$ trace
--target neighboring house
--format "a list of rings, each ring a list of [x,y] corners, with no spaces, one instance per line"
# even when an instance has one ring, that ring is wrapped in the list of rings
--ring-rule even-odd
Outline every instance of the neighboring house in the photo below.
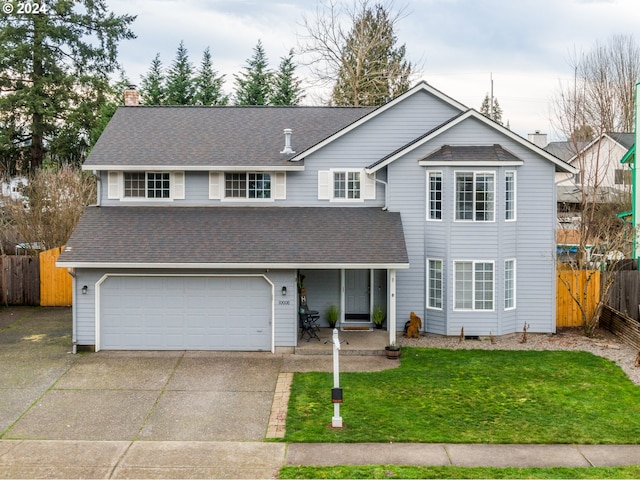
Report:
[[[558,146],[562,143],[567,143],[564,153],[576,150],[567,142],[556,142],[556,145],[550,145],[545,149],[560,158],[564,159],[579,171],[572,177],[559,173],[557,177],[559,202],[567,204],[580,204],[583,192],[590,198],[598,202],[621,202],[621,195],[628,195],[631,190],[631,169],[626,165],[620,162],[633,143],[633,133],[623,133],[607,132],[585,145],[576,153],[570,154],[570,158],[565,158]]]
[[[22,192],[24,187],[28,185],[28,180],[24,177],[15,177],[6,182],[1,182],[1,193],[3,197],[9,198],[13,200],[21,200],[25,198]]]
[[[425,331],[445,335],[499,335],[517,332],[526,324],[530,332],[555,332],[555,282],[556,172],[576,173],[572,166],[423,82],[379,108],[297,107],[156,107],[126,106],[118,109],[82,168],[94,171],[99,181],[98,206],[88,207],[57,263],[74,275],[73,344],[101,349],[187,349],[287,351],[298,344],[299,288],[304,287],[309,308],[321,311],[321,324],[328,305],[340,306],[340,328],[359,328],[370,325],[370,312],[379,304],[386,312],[390,343],[413,311],[422,317]]]

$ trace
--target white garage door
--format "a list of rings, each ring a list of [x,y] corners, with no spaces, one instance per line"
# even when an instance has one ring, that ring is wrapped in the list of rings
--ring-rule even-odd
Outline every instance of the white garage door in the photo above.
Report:
[[[110,276],[100,285],[99,349],[145,350],[220,350],[271,351],[271,328],[272,296],[270,284],[262,277],[240,276],[191,276],[187,277],[171,276]]]

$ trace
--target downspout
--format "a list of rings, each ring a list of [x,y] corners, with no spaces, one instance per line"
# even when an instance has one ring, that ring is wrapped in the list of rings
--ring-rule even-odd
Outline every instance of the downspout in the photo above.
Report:
[[[72,354],[77,354],[76,326],[76,308],[77,304],[76,299],[76,280],[77,276],[71,267],[67,267],[67,271],[72,277]]]
[[[388,186],[387,182],[374,177],[374,181],[383,185],[384,186],[385,196],[385,200],[384,205],[382,209],[384,211],[388,210]]]
[[[101,178],[98,174],[96,170],[93,170],[92,174],[96,177],[97,183],[97,193],[96,191],[97,197],[96,202],[96,206],[99,207],[101,206],[101,195],[102,185]]]

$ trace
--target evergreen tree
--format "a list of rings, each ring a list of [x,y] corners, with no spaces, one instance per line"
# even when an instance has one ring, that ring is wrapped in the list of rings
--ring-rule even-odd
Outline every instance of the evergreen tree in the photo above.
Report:
[[[141,82],[140,94],[143,105],[160,105],[164,104],[166,96],[165,81],[165,77],[159,52],[157,53],[151,64],[147,75],[142,77]]]
[[[493,98],[493,108],[491,108],[491,99],[487,93],[480,108],[480,113],[493,120],[498,124],[503,125],[502,116],[502,110],[496,97]]]
[[[337,79],[332,92],[332,103],[336,105],[371,106],[380,105],[409,89],[413,65],[405,58],[406,52],[405,46],[396,47],[397,39],[394,30],[395,19],[390,17],[389,12],[383,5],[377,3],[373,9],[363,2],[361,11],[354,19],[353,25],[340,52],[340,63],[337,73]]]
[[[89,132],[94,126],[97,112],[106,101],[105,90],[109,87],[108,76],[118,69],[117,54],[119,40],[136,38],[128,26],[135,20],[135,16],[127,15],[117,16],[108,10],[105,0],[52,0],[42,4],[46,12],[25,15],[7,14],[0,15],[0,91],[0,154],[7,159],[5,168],[10,174],[19,169],[27,170],[39,168],[45,160],[81,163],[89,146]]]
[[[177,50],[176,56],[168,72],[166,82],[166,105],[194,105],[194,88],[193,69],[188,57],[188,52],[182,40]]]
[[[228,102],[228,98],[222,91],[222,87],[224,79],[224,75],[220,75],[213,69],[209,47],[207,47],[203,53],[202,61],[197,75],[195,79],[195,105],[226,105]]]
[[[293,50],[290,51],[287,57],[282,57],[279,68],[274,77],[273,92],[270,103],[273,105],[290,105],[288,106],[298,105],[304,96],[300,87],[300,80],[295,75],[296,66],[293,61]]]
[[[244,68],[244,72],[234,76],[236,84],[235,101],[236,105],[268,105],[271,92],[271,79],[273,74],[268,68],[268,61],[264,49],[259,39],[255,48],[254,46],[254,55],[246,61],[247,65]]]

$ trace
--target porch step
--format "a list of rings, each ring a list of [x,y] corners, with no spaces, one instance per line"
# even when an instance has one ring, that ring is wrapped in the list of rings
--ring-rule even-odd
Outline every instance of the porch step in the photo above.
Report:
[[[345,324],[341,325],[341,330],[344,331],[371,331],[372,327],[368,325],[354,325]]]
[[[339,339],[341,343],[340,355],[365,356],[380,356],[385,355],[385,347],[388,343],[388,332],[381,330],[370,331],[364,330],[349,330],[339,332]],[[332,329],[322,327],[318,333],[319,340],[314,338],[309,341],[305,340],[298,340],[298,345],[294,349],[294,353],[298,355],[333,355],[332,334]]]
[[[349,349],[349,346],[342,344],[340,351],[340,356],[383,356],[386,354],[384,349]],[[299,355],[304,355],[329,356],[333,354],[333,348],[328,348],[324,349],[318,348],[312,348],[302,345],[294,348],[294,354]]]

